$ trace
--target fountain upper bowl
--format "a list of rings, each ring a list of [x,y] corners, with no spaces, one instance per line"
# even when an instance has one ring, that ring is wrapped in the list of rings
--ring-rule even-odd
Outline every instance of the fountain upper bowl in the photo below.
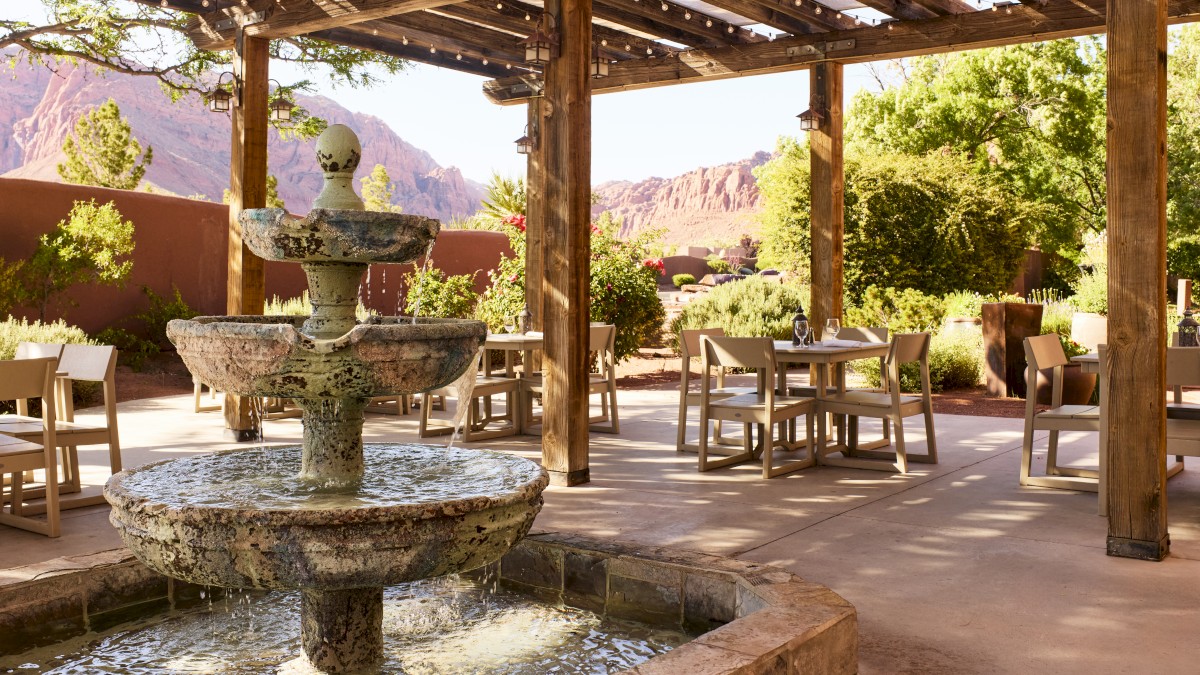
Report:
[[[413,261],[424,254],[441,229],[438,220],[416,215],[345,209],[313,209],[303,218],[290,215],[282,208],[244,209],[239,215],[245,243],[257,255],[267,260],[296,262],[387,263],[401,263]]]
[[[380,323],[362,323],[336,339],[316,339],[299,332],[307,316],[208,316],[185,320],[172,320],[167,327],[167,334],[194,378],[218,390],[240,395],[292,398],[357,398],[420,393],[449,384],[467,370],[486,337],[486,325],[476,320],[421,318],[414,324],[409,317],[384,317]]]

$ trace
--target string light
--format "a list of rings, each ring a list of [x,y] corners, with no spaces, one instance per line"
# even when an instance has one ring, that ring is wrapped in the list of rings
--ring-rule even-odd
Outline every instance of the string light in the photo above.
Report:
[[[691,11],[685,11],[685,12],[684,16],[685,20],[690,20],[692,16],[690,12]]]
[[[821,14],[823,10],[821,6],[817,5],[814,11],[817,14]]]
[[[631,52],[631,45],[627,44],[625,46],[625,51],[629,52],[630,50]]]
[[[647,55],[651,55],[654,53],[653,52],[652,48],[648,47],[647,46],[646,51]]]
[[[496,5],[496,9],[498,10],[502,10],[503,8],[503,3],[499,2],[497,2]]]
[[[456,59],[457,61],[461,61],[462,59],[463,58],[461,53],[457,53],[456,55]]]
[[[1006,8],[1006,14],[1012,14],[1012,6],[1010,3]]]
[[[607,46],[608,44],[607,39],[602,39],[601,41],[601,45],[603,46]]]
[[[994,3],[991,7],[991,11],[996,12],[998,11],[998,6],[995,4]]]
[[[408,38],[406,36],[402,36],[402,44],[406,46],[409,44]]]
[[[431,45],[429,50],[431,54],[435,54],[436,52],[436,47],[432,45]]]
[[[489,59],[485,57],[481,60],[482,65],[487,66],[489,63]]]
[[[892,22],[889,22],[887,25],[887,30],[891,31],[894,30],[894,26]]]
[[[525,14],[525,19],[526,21],[530,21],[531,19],[531,15],[528,13]]]
[[[667,3],[663,2],[661,6],[662,11],[666,12],[669,11],[669,7]]]
[[[713,21],[710,19],[706,19],[705,24],[706,27],[711,28],[713,25]]]
[[[202,6],[206,8],[210,6],[210,0],[202,0]]]
[[[843,18],[843,16],[841,12],[837,12],[835,15],[835,18],[839,19],[839,20]]]
[[[801,6],[802,4],[802,0],[794,0],[794,5],[797,6]]]
[[[372,29],[372,34],[377,36],[378,34],[378,29]]]
[[[168,0],[161,0],[160,2],[160,6],[164,8],[168,7]]]
[[[511,64],[505,64],[506,71],[507,70],[511,70],[512,66]]]
[[[732,24],[727,27],[727,33],[732,34],[735,32],[735,28]]]

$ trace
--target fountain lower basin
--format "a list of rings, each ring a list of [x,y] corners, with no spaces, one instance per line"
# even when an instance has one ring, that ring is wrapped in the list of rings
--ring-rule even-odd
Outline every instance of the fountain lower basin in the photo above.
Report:
[[[314,338],[299,332],[307,317],[283,316],[209,316],[186,320],[172,320],[166,331],[193,376],[218,390],[241,395],[292,398],[355,398],[418,393],[449,384],[467,368],[486,336],[486,324],[471,320],[421,318],[414,324],[410,317],[385,317],[378,323],[360,323],[335,339]]]
[[[337,590],[383,586],[473,569],[499,558],[526,534],[542,504],[541,492],[549,482],[545,471],[528,460],[496,452],[411,445],[368,445],[365,449],[366,471],[360,483],[349,487],[329,485],[299,477],[300,449],[295,447],[234,451],[156,463],[117,475],[105,490],[114,510],[110,518],[126,545],[155,571],[194,583],[236,588]]]

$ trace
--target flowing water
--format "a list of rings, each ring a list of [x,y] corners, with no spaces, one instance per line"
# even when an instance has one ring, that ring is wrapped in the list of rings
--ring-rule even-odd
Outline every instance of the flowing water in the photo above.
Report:
[[[353,486],[333,486],[300,477],[301,446],[243,450],[178,459],[140,469],[125,478],[124,485],[130,492],[172,507],[191,506],[297,512],[431,503],[473,497],[505,494],[538,477],[541,469],[537,465],[508,454],[475,450],[447,449],[428,445],[370,444],[364,447],[366,471],[361,482]]]
[[[446,577],[385,588],[383,628],[386,642],[383,673],[422,675],[443,674],[541,675],[545,673],[610,673],[630,668],[691,639],[682,632],[611,619],[580,609],[543,603],[503,587],[493,589],[463,577]],[[298,622],[299,593],[229,592],[223,599],[180,610],[11,657],[0,657],[0,673],[109,674],[137,675],[195,673],[216,673],[245,675],[274,673],[301,653]],[[284,672],[305,672],[288,664]]]

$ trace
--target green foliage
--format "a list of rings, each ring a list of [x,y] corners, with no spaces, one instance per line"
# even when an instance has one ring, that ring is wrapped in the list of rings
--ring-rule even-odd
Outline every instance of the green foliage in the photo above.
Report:
[[[733,267],[731,263],[715,255],[711,255],[705,259],[708,266],[713,274],[736,274],[737,270]]]
[[[1187,236],[1169,240],[1167,252],[1167,268],[1168,274],[1193,280],[1200,279],[1200,236]]]
[[[1168,270],[1173,274],[1195,279],[1200,272],[1200,26],[1188,25],[1177,28],[1170,35],[1170,57],[1167,62],[1168,132],[1167,160],[1168,164]]]
[[[154,341],[144,339],[128,330],[114,326],[110,326],[95,334],[94,338],[99,344],[111,345],[117,348],[119,362],[130,367],[136,371],[140,371],[144,368],[146,361],[160,351],[158,347]]]
[[[632,240],[623,241],[615,237],[622,223],[606,212],[601,214],[591,229],[590,293],[590,320],[617,325],[615,355],[618,361],[628,358],[647,342],[656,338],[665,319],[665,312],[657,295],[657,282],[660,275],[661,261],[646,257],[649,246],[661,234],[656,231],[647,232]],[[480,297],[476,315],[498,333],[511,317],[519,313],[525,305],[525,256],[526,248],[524,215],[517,213],[505,217],[505,229],[515,256],[502,259],[498,267],[489,272],[490,285]]]
[[[1059,339],[1063,349],[1064,353],[1068,359],[1077,356],[1088,354],[1090,352],[1089,348],[1073,340],[1067,335],[1059,334]],[[1044,330],[1042,334],[1047,334]]]
[[[176,319],[190,319],[196,316],[196,312],[183,300],[179,288],[172,284],[172,297],[159,296],[151,287],[143,285],[141,289],[148,301],[149,305],[148,309],[134,317],[144,325],[147,339],[156,345],[157,349],[174,349],[166,335],[166,327],[169,322]]]
[[[790,339],[792,334],[791,319],[797,307],[809,301],[809,288],[795,284],[782,284],[770,279],[755,276],[715,287],[701,298],[686,305],[670,327],[677,340],[682,330],[722,327],[729,336],[769,336],[779,339]]]
[[[310,316],[312,311],[311,303],[308,291],[304,290],[300,297],[282,299],[278,296],[273,296],[265,302],[264,315],[269,316]],[[360,321],[366,321],[373,313],[365,307],[360,300],[356,309],[356,318]]]
[[[282,209],[286,208],[284,200],[278,195],[278,178],[272,174],[268,174],[267,178],[266,189],[265,208],[278,208]],[[229,188],[223,188],[222,203],[227,204],[231,203],[232,198]]]
[[[930,384],[932,392],[976,387],[982,378],[983,354],[982,336],[976,332],[956,331],[950,333],[934,335],[931,339],[929,355]],[[853,370],[865,378],[869,386],[877,387],[881,384],[879,359],[865,359],[853,362]],[[901,390],[905,392],[919,392],[921,388],[919,363],[914,362],[901,366],[900,377]]]
[[[1070,301],[1078,311],[1107,315],[1107,302],[1108,298],[1107,279],[1107,271],[1103,269],[1098,269],[1080,276],[1072,286],[1074,293]]]
[[[1044,302],[1041,329],[1042,334],[1054,333],[1064,336],[1070,336],[1073,317],[1076,309],[1070,302],[1063,300]]]
[[[21,342],[55,343],[62,344],[95,344],[82,329],[67,324],[61,320],[48,323],[37,321],[30,322],[24,319],[18,319],[11,316],[0,322],[0,360],[12,360],[15,356],[17,345]]]
[[[915,289],[909,288],[899,291],[890,287],[884,288],[869,286],[858,304],[845,308],[846,325],[887,327],[891,333],[905,333],[925,331],[936,331],[940,326],[945,315],[945,306],[940,298],[925,294]]]
[[[847,253],[844,282],[851,297],[857,297],[871,285],[914,288],[937,296],[960,289],[990,294],[1006,288],[1023,263],[1029,227],[1028,215],[995,178],[973,174],[966,160],[958,156],[936,155],[913,157],[880,155],[850,163],[845,196],[845,249]]]
[[[422,317],[451,318],[472,318],[479,297],[474,291],[474,275],[467,274],[446,276],[443,270],[431,266],[427,271],[417,270],[404,275],[402,283],[408,289],[405,300],[405,311],[410,315],[418,315]]]
[[[675,287],[680,288],[685,285],[695,284],[696,282],[694,275],[685,273],[673,275],[672,280]]]
[[[131,75],[155,78],[173,102],[192,94],[207,95],[215,89],[220,71],[231,70],[232,50],[210,51],[198,49],[188,36],[189,13],[160,7],[155,3],[117,2],[109,0],[42,0],[47,20],[36,22],[0,18],[0,52],[10,69],[24,62],[57,71],[64,65],[84,65]],[[342,46],[305,36],[295,36],[270,41],[268,49],[271,60],[289,63],[336,86],[371,87],[408,67],[403,59],[359,48]],[[291,127],[279,129],[282,136],[311,138],[324,129],[324,121],[310,116],[302,107],[293,108]],[[296,92],[312,89],[311,80],[301,80],[275,90],[274,95],[293,98]]]
[[[365,210],[385,212],[400,213],[403,209],[393,203],[394,184],[390,182],[390,178],[385,167],[381,164],[376,164],[371,173],[360,179],[362,196]]]
[[[0,256],[0,315],[8,315],[15,305],[19,304],[26,295],[22,282],[22,270],[26,261],[20,260],[8,263]]]
[[[982,304],[986,301],[983,295],[967,291],[959,291],[946,295],[943,299],[946,317],[961,317],[982,318]]]
[[[94,283],[120,286],[131,272],[133,263],[129,257],[134,249],[134,227],[131,221],[124,221],[112,202],[99,206],[92,200],[88,202],[75,202],[67,220],[60,221],[53,231],[40,237],[38,245],[29,261],[25,264],[23,284],[25,294],[39,309],[39,319],[44,320],[51,300],[71,286],[83,283]]]
[[[513,216],[526,214],[526,186],[523,178],[510,178],[502,176],[498,173],[493,173],[488,183],[480,212],[475,216],[479,219],[486,222],[489,226],[479,229],[494,229],[501,230],[504,220]]]
[[[66,183],[70,183],[131,190],[138,186],[153,158],[152,147],[147,146],[144,155],[140,143],[132,135],[131,128],[126,118],[122,118],[116,102],[110,98],[105,103],[80,117],[76,123],[73,137],[68,135],[63,144],[66,162],[57,165],[57,171]]]
[[[1104,230],[1106,223],[1105,145],[1106,125],[1106,57],[1102,42],[1094,37],[1027,44],[915,58],[905,62],[901,84],[878,93],[861,91],[852,102],[846,135],[849,147],[855,152],[897,152],[917,156],[945,153],[967,157],[972,172],[998,182],[1022,202],[1038,205],[1033,232],[1042,249],[1066,257],[1060,275],[1071,279],[1080,232]]]
[[[772,268],[788,272],[802,279],[808,279],[810,260],[810,180],[809,147],[792,138],[781,137],[777,144],[775,157],[753,170],[763,207],[760,217],[762,224],[760,234],[762,240],[758,252],[758,264],[766,268]]]

